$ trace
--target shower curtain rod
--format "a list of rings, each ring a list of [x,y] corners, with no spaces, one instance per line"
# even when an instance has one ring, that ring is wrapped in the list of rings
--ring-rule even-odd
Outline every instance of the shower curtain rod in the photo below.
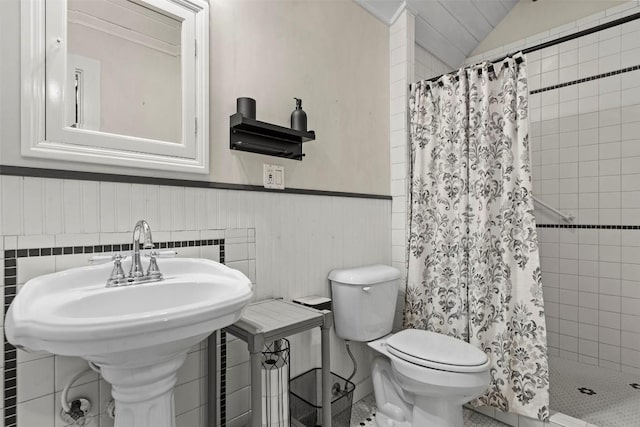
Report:
[[[562,218],[567,222],[569,223],[573,222],[574,218],[575,217],[571,214],[567,214],[538,199],[537,197],[533,196],[533,201],[544,207],[550,211],[556,214]]]
[[[581,37],[591,34],[613,27],[638,19],[640,19],[640,13],[636,13],[631,15],[618,19],[587,29],[536,45],[523,49],[520,51],[511,53],[488,61],[494,63],[501,61],[520,52],[524,54],[530,53],[536,51],[562,43]],[[447,73],[426,80],[424,81],[433,82],[446,75],[455,73],[458,70]],[[411,91],[412,86],[410,83],[409,87]]]

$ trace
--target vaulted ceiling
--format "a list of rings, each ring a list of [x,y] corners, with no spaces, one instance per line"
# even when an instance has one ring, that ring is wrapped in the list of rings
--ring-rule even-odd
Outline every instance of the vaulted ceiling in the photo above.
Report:
[[[472,51],[507,14],[519,0],[363,0],[354,0],[379,19],[388,24],[392,24],[405,7],[416,15],[415,26],[415,41],[445,63],[453,68],[460,66]]]

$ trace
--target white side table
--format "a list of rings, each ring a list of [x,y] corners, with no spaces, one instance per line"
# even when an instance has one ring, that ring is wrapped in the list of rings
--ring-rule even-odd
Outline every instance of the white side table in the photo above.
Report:
[[[246,342],[250,353],[251,381],[251,427],[262,427],[261,383],[262,379],[261,370],[261,354],[266,343],[318,327],[321,327],[322,395],[322,411],[323,427],[331,427],[331,394],[330,371],[330,331],[333,321],[332,312],[327,310],[318,310],[280,299],[270,299],[249,304],[246,308],[240,320],[233,324],[223,329]]]

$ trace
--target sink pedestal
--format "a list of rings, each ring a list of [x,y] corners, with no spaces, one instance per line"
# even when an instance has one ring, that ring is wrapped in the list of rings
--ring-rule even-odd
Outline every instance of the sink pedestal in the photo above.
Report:
[[[103,377],[112,385],[112,393],[115,403],[115,427],[175,427],[174,389],[177,379],[177,371],[183,364],[186,358],[186,352],[174,358],[163,362],[147,366],[134,367],[100,366]]]
[[[127,286],[106,287],[105,283],[114,267],[109,264],[75,268],[38,277],[28,281],[10,305],[5,318],[5,337],[13,345],[65,356],[80,357],[99,366],[103,376],[112,386],[112,395],[116,404],[115,427],[175,427],[174,388],[177,381],[177,371],[183,365],[188,351],[215,331],[230,325],[238,320],[252,296],[252,282],[239,271],[231,269],[217,262],[205,259],[175,258],[158,261],[165,278],[160,281],[139,283]],[[122,269],[130,271],[130,265],[124,264]]]

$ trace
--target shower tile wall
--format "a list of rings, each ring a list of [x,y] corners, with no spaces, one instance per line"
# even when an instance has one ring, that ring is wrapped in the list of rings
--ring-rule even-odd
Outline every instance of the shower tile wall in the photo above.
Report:
[[[406,272],[406,257],[405,246],[407,238],[406,230],[407,202],[407,160],[408,152],[407,148],[408,132],[407,124],[408,84],[413,81],[414,69],[414,31],[415,17],[406,9],[389,28],[390,36],[390,111],[390,169],[392,204],[391,237],[392,265],[399,269],[404,279]],[[400,329],[402,325],[402,312],[404,301],[404,286],[400,286],[396,306],[396,313],[394,321],[394,329]]]
[[[407,86],[411,82],[429,78],[450,71],[449,67],[419,45],[414,42],[414,16],[406,10],[390,28],[391,72],[390,86],[391,94],[391,134],[390,138],[391,152],[391,186],[393,199],[392,204],[392,257],[393,265],[401,271],[404,279],[406,273],[407,209],[408,182],[406,178],[408,174],[408,131],[406,114],[408,102]],[[404,286],[401,286],[397,304],[394,326],[396,330],[402,328],[402,316],[404,305]]]
[[[411,82],[435,76],[451,70],[446,65],[415,42],[415,16],[406,9],[390,27],[390,95],[391,101],[390,116],[390,150],[391,172],[392,216],[391,226],[392,238],[392,265],[400,270],[404,281],[406,274],[407,211],[408,189],[408,123],[407,118],[408,92],[407,88]],[[397,301],[394,327],[397,331],[402,327],[404,300],[404,286],[401,284]]]
[[[33,276],[86,264],[91,253],[115,250],[111,244],[130,244],[132,228],[138,218],[146,218],[151,225],[154,239],[159,242],[188,241],[176,251],[182,256],[200,256],[215,259],[224,256],[225,263],[244,272],[253,281],[256,300],[279,296],[290,298],[312,294],[329,295],[326,274],[333,268],[374,263],[390,263],[390,201],[383,200],[223,190],[7,176],[0,176],[0,265],[4,272],[0,289],[6,295]],[[84,365],[80,359],[18,352],[16,361],[3,359],[6,352],[0,352],[0,426],[37,427],[62,427],[59,417],[59,394],[70,375]],[[207,346],[203,344],[193,348],[180,372],[176,394],[177,425],[181,427],[205,427]],[[249,405],[247,352],[245,343],[227,335],[226,424],[231,427],[245,424]],[[113,422],[104,413],[109,397],[109,386],[93,374],[81,380],[71,392],[90,396],[94,406],[88,427],[109,427]],[[319,338],[314,331],[292,337],[292,377],[319,365]],[[360,394],[365,395],[371,392],[364,346],[354,346],[360,368],[356,379]],[[342,343],[332,337],[332,370],[343,376],[350,374],[351,361],[344,357]],[[51,247],[72,247],[72,253],[54,255]],[[13,254],[12,249],[41,249],[45,251],[29,251]]]
[[[421,46],[415,43],[415,81],[429,79],[448,72],[452,71],[451,67],[448,66]]]
[[[541,249],[546,310],[550,331],[548,335],[551,354],[624,371],[640,372],[640,210],[639,196],[640,184],[640,75],[635,71],[531,94],[530,104],[534,175],[534,188],[538,197],[579,216],[575,222],[581,228],[561,228],[563,221],[536,207]],[[530,92],[614,71],[630,66],[640,65],[640,20],[529,55]],[[596,14],[468,58],[464,63],[472,64],[491,59],[640,12],[640,1],[630,1]],[[448,71],[438,67],[429,70],[426,64],[439,64],[438,60],[415,44],[415,80],[429,78]],[[538,421],[485,408],[482,412],[512,426],[539,425]]]
[[[534,193],[547,203],[575,216],[580,228],[539,228],[539,236],[550,354],[619,370],[640,370],[640,229],[640,81],[640,70],[628,71],[634,67],[640,68],[640,19],[527,55],[528,56],[530,89],[531,143],[533,159]],[[562,220],[548,211],[537,209],[537,222],[542,225],[561,224]]]

